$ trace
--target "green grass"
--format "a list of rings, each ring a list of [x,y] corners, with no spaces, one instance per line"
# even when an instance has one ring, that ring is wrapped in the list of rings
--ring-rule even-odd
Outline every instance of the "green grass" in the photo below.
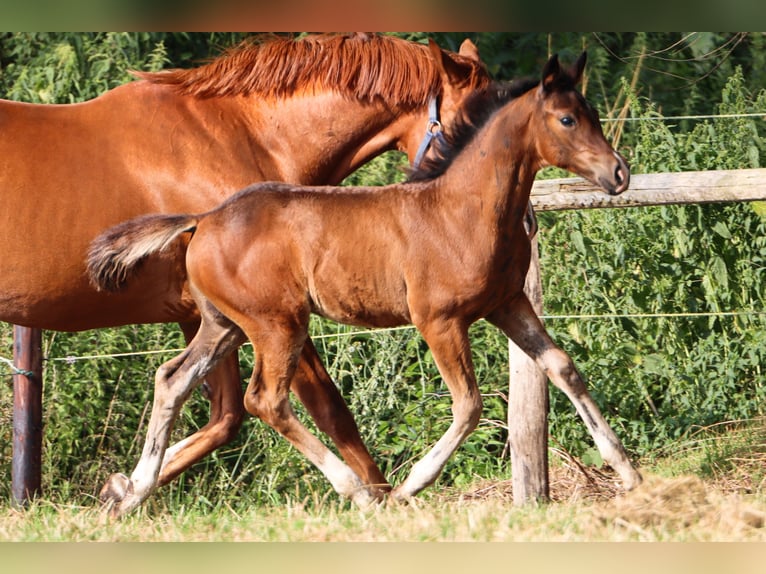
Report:
[[[317,488],[309,494],[284,495],[280,503],[251,503],[239,499],[235,491],[220,500],[184,500],[160,491],[139,512],[120,521],[109,520],[94,506],[70,506],[37,500],[24,512],[6,506],[0,513],[0,541],[97,541],[120,542],[237,541],[290,542],[331,541],[349,542],[366,541],[411,542],[456,541],[766,541],[766,483],[764,476],[766,449],[764,420],[702,430],[676,445],[675,450],[642,466],[647,483],[632,493],[618,493],[608,472],[569,465],[560,457],[552,457],[552,490],[557,503],[514,507],[507,479],[481,480],[465,487],[432,487],[408,505],[384,505],[364,512],[337,497],[330,489]]]
[[[575,501],[535,507],[517,508],[507,498],[490,496],[478,500],[446,498],[442,495],[426,496],[407,506],[385,506],[369,511],[360,511],[334,499],[315,505],[295,501],[283,506],[254,507],[240,514],[224,506],[207,511],[200,509],[138,514],[117,522],[106,520],[97,509],[68,507],[37,503],[25,512],[6,510],[0,521],[0,538],[5,541],[60,542],[104,541],[109,542],[191,542],[195,541],[334,542],[380,541],[391,542],[464,541],[488,542],[497,541],[766,541],[762,518],[766,515],[766,499],[762,496],[753,497],[706,495],[701,506],[698,492],[693,490],[688,503],[683,503],[685,484],[661,479],[664,490],[676,490],[681,502],[670,512],[637,511],[618,506],[615,499],[607,502]],[[692,504],[700,511],[691,515],[683,511]]]

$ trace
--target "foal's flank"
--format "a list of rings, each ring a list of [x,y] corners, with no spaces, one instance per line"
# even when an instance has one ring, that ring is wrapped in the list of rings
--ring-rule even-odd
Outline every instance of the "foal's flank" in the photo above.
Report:
[[[376,188],[305,187],[268,183],[247,188],[214,210],[200,215],[149,217],[118,226],[92,244],[89,269],[97,285],[118,287],[138,270],[129,262],[125,267],[125,253],[150,253],[167,240],[192,229],[185,259],[192,293],[202,313],[202,328],[184,352],[157,372],[154,408],[142,457],[128,482],[106,492],[116,516],[131,510],[150,494],[170,425],[186,395],[229,348],[247,338],[254,344],[256,363],[245,396],[245,409],[277,430],[323,472],[336,490],[364,507],[374,498],[360,479],[298,421],[290,406],[287,395],[306,336],[311,312],[345,323],[377,327],[412,323],[422,334],[451,393],[453,420],[446,432],[390,494],[395,499],[407,499],[434,482],[451,455],[478,424],[482,403],[472,364],[468,327],[485,316],[530,355],[576,406],[605,461],[617,470],[626,488],[634,488],[642,479],[593,400],[569,356],[555,345],[533,311],[522,289],[529,262],[530,243],[524,223],[530,191],[536,172],[545,165],[558,165],[595,182],[612,195],[628,188],[629,170],[623,158],[605,141],[596,112],[576,90],[585,62],[584,54],[571,69],[562,69],[554,56],[543,69],[541,81],[494,85],[469,99],[462,110],[463,120],[438,154],[424,161],[406,183]]]

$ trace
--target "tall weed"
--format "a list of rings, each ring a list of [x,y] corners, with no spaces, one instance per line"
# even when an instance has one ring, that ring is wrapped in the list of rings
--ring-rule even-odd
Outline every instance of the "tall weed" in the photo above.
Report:
[[[592,382],[592,391],[628,447],[641,457],[701,425],[763,415],[766,391],[762,365],[766,364],[766,317],[762,312],[766,295],[766,221],[751,204],[710,204],[541,214],[541,260],[546,312],[551,315],[598,315],[611,317],[548,320],[548,327]],[[624,135],[634,173],[760,167],[763,150],[763,121],[752,117],[728,117],[702,121],[688,132],[678,131],[656,111],[654,104],[630,94],[632,114],[641,121],[633,122]],[[590,441],[565,398],[554,392],[551,403],[551,427],[557,438],[581,454],[590,448]],[[717,110],[720,115],[746,114],[763,109],[765,90],[753,96],[746,91],[739,69],[725,86]]]

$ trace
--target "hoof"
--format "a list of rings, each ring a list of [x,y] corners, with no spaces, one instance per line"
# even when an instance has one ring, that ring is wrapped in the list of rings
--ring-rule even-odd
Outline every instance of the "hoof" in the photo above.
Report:
[[[115,473],[110,476],[102,488],[99,494],[99,499],[110,514],[114,514],[119,503],[124,499],[131,489],[131,484],[129,478],[125,475],[121,473]]]
[[[372,498],[378,503],[385,501],[390,495],[392,490],[392,486],[386,483],[382,484],[370,484],[366,485],[366,489]]]
[[[379,504],[380,500],[372,495],[369,489],[360,485],[352,493],[346,493],[346,497],[350,499],[355,506],[361,510],[368,510],[377,507]]]
[[[393,489],[389,494],[386,502],[390,505],[409,505],[413,501],[413,497],[403,492],[400,486]]]
[[[633,469],[633,472],[629,475],[623,479],[623,486],[626,491],[630,491],[633,490],[642,484],[643,478],[641,474],[637,471]]]

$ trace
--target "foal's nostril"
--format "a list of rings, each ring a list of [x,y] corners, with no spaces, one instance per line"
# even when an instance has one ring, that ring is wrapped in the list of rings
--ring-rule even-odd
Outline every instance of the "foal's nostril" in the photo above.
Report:
[[[618,163],[615,169],[615,179],[618,185],[621,185],[624,181],[625,176],[624,173],[622,166]]]
[[[614,194],[619,194],[628,189],[630,178],[630,169],[624,159],[619,154],[615,152],[615,156],[617,160],[617,163],[614,170],[614,180],[616,184]]]

